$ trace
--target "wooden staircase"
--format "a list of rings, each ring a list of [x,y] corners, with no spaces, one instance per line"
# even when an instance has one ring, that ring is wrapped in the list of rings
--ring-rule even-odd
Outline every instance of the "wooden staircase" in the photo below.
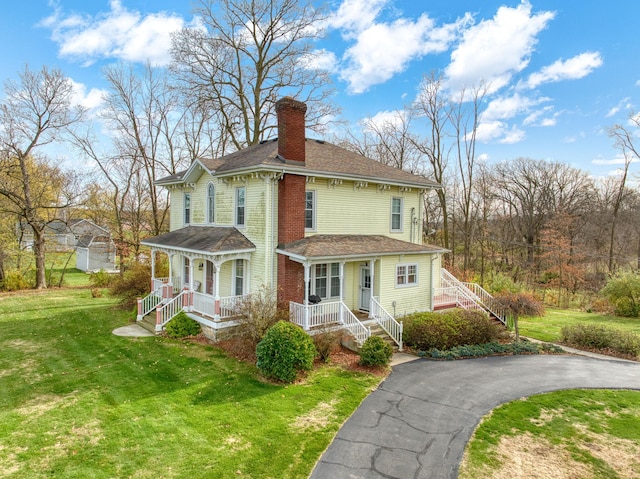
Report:
[[[156,333],[156,317],[155,312],[148,314],[141,319],[135,322],[144,329],[147,330],[155,335]]]
[[[369,327],[371,332],[371,336],[376,336],[380,337],[388,344],[392,346],[394,352],[399,350],[398,344],[391,338],[377,322],[373,321],[368,321],[363,324]]]

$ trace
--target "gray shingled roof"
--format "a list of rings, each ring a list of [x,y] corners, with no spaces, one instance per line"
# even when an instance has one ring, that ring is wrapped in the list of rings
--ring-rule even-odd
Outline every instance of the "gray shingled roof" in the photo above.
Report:
[[[278,156],[278,144],[277,139],[272,139],[230,154],[218,159],[200,160],[203,165],[211,172],[220,175],[225,175],[254,170],[265,169],[285,170],[291,172],[310,176],[323,175],[331,177],[348,178],[376,182],[392,183],[425,188],[440,187],[436,182],[394,167],[388,166],[349,150],[320,140],[306,139],[306,161],[304,165],[286,163],[283,159]],[[180,182],[186,171],[157,180],[159,184],[170,184]]]
[[[219,253],[243,251],[254,251],[256,247],[253,243],[234,227],[198,226],[189,226],[161,235],[148,238],[142,241],[142,244],[153,247],[160,247],[199,252]]]
[[[401,254],[416,254],[446,252],[445,250],[436,246],[415,244],[381,235],[314,235],[285,245],[279,246],[278,251],[290,256],[296,256],[302,258],[332,258],[377,256]]]

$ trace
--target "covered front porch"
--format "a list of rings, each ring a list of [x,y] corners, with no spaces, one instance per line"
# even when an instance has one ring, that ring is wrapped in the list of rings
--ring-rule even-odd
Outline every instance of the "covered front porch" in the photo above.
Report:
[[[152,269],[151,294],[138,302],[138,320],[155,311],[156,319],[156,330],[161,331],[166,323],[180,311],[193,313],[208,321],[218,322],[229,319],[234,315],[240,301],[250,294],[250,278],[251,258],[256,247],[234,227],[200,227],[192,226],[145,240],[143,244],[151,247]],[[169,275],[165,277],[156,277],[156,265],[158,254],[165,254],[168,259]]]

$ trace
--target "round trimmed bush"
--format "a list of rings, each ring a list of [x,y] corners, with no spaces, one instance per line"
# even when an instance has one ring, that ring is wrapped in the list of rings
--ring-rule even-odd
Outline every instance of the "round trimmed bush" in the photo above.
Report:
[[[279,321],[269,329],[256,348],[257,366],[260,371],[266,378],[278,380],[284,382],[293,382],[296,378],[299,371],[307,371],[312,368],[316,350],[312,339],[304,330],[289,321]]]
[[[371,336],[364,342],[360,352],[360,364],[364,366],[387,366],[390,362],[393,352],[393,348],[379,336]]]
[[[201,327],[198,322],[188,317],[185,312],[181,312],[177,315],[166,324],[165,329],[167,336],[177,339],[196,335],[201,332]]]

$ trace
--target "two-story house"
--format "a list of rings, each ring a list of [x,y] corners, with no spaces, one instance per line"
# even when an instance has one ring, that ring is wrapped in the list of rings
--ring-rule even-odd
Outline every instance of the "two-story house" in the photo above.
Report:
[[[398,324],[393,317],[417,311],[433,310],[435,289],[441,286],[441,248],[424,244],[422,226],[424,195],[439,185],[429,180],[383,164],[332,144],[305,137],[305,104],[286,96],[277,102],[278,137],[217,159],[195,160],[186,171],[161,179],[156,183],[170,189],[171,211],[171,232],[142,241],[155,253],[162,252],[169,256],[170,278],[154,278],[154,293],[139,304],[139,318],[156,308],[158,331],[179,309],[185,309],[212,332],[228,326],[237,300],[262,287],[277,288],[279,302],[289,302],[292,320],[307,329],[325,323],[345,324],[360,342],[368,336],[368,330],[359,317],[376,319],[398,341]]]

